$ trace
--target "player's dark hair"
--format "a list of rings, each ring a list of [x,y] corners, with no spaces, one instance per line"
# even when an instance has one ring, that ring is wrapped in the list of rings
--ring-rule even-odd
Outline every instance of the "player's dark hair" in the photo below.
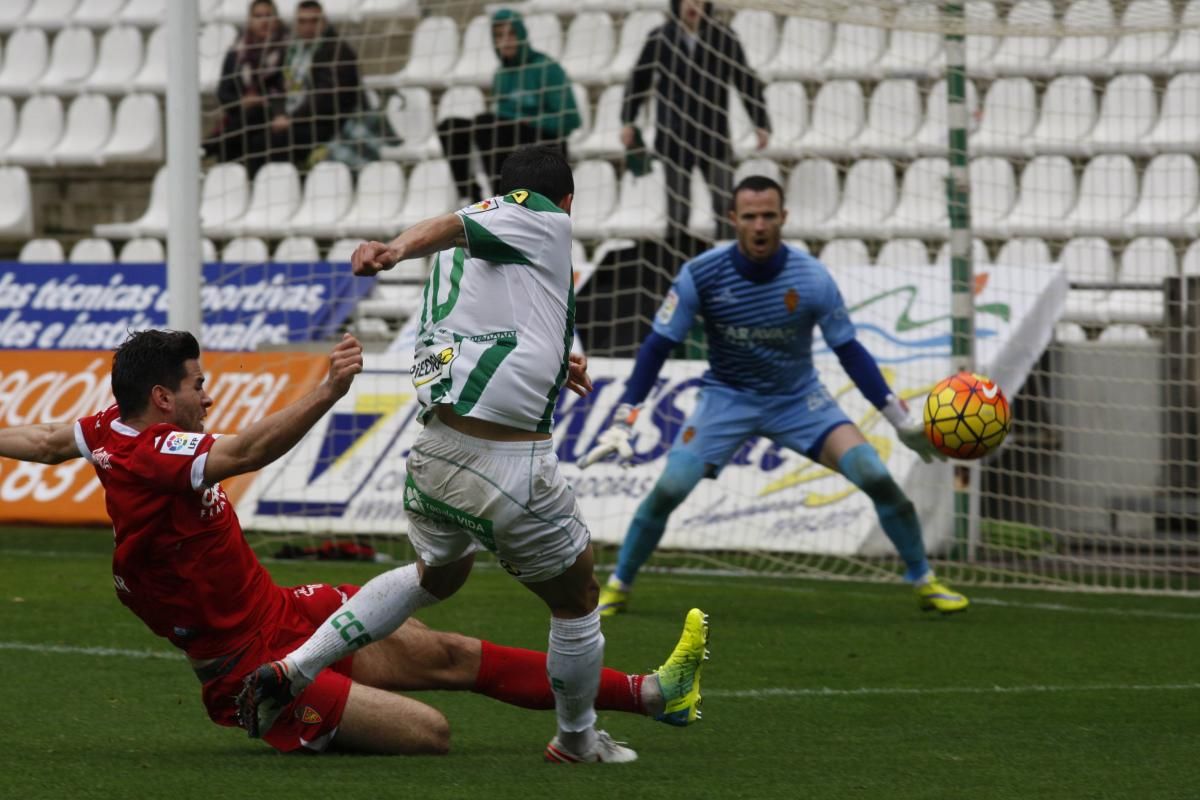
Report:
[[[747,175],[733,189],[733,206],[736,211],[737,196],[742,190],[759,192],[773,190],[779,194],[781,209],[784,204],[784,190],[778,182],[769,177],[762,175]]]
[[[112,363],[111,387],[122,417],[129,418],[139,414],[148,406],[150,393],[154,386],[161,385],[173,391],[178,391],[186,374],[185,361],[200,358],[200,348],[196,339],[190,332],[167,330],[145,330],[132,333],[115,351]]]
[[[520,188],[543,195],[552,202],[557,203],[570,194],[574,194],[574,184],[572,171],[560,147],[553,145],[533,145],[516,150],[504,161],[501,171],[499,190],[501,194],[507,194]]]

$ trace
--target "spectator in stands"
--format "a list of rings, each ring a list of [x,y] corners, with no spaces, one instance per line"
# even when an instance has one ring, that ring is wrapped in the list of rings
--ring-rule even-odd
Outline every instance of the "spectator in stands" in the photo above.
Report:
[[[482,188],[476,185],[470,172],[470,149],[473,142],[481,156],[494,193],[498,190],[501,166],[509,154],[521,147],[533,144],[549,144],[560,147],[566,155],[566,137],[582,124],[568,77],[558,62],[529,46],[527,33],[522,16],[515,10],[499,9],[492,16],[493,44],[501,65],[493,79],[493,111],[478,115],[474,119],[448,118],[437,126],[443,150],[450,163],[460,196],[466,201],[484,196]]]
[[[292,38],[288,46],[284,67],[284,75],[287,93],[284,108],[271,120],[272,160],[291,160],[299,166],[306,165],[314,148],[334,138],[345,120],[360,109],[361,89],[357,52],[340,38],[335,28],[327,23],[321,4],[315,0],[304,0],[297,5]]]
[[[668,194],[668,244],[681,250],[685,249],[692,167],[699,166],[711,191],[719,239],[733,239],[733,229],[730,220],[733,160],[728,118],[730,84],[737,90],[756,129],[758,149],[767,146],[770,127],[761,81],[748,64],[737,34],[712,18],[712,3],[701,0],[671,0],[669,21],[650,32],[624,91],[621,139],[627,150],[640,147],[634,121],[643,103],[652,90],[656,98],[655,154],[663,163]]]
[[[253,0],[250,5],[247,23],[243,34],[228,51],[223,64],[217,94],[223,113],[220,123],[205,143],[207,152],[222,161],[241,161],[252,176],[267,159],[272,145],[272,120],[285,111],[287,96],[283,67],[287,53],[287,28],[280,22],[274,0]]]

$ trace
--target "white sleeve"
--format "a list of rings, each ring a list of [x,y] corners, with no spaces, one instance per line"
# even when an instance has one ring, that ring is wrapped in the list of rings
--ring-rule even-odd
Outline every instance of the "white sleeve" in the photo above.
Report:
[[[77,449],[79,450],[80,455],[90,463],[95,463],[90,449],[87,444],[83,434],[82,427],[78,419],[74,424],[74,437]]]

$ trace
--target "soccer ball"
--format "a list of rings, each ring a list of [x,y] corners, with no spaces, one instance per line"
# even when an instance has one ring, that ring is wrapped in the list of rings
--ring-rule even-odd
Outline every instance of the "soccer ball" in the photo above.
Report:
[[[943,380],[934,387],[927,398],[924,409],[924,423],[926,435],[938,450],[952,459],[978,459],[999,447],[1010,429],[1011,417],[1008,402],[999,387],[986,377],[964,371]]]

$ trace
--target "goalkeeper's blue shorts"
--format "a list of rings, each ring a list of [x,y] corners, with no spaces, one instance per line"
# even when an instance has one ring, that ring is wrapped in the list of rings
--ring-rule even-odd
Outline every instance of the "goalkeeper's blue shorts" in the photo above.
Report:
[[[707,383],[702,387],[697,405],[677,434],[672,450],[683,449],[719,471],[749,437],[760,436],[816,460],[827,436],[833,429],[852,422],[822,384],[815,382],[808,390],[798,394],[765,396],[719,384]]]

